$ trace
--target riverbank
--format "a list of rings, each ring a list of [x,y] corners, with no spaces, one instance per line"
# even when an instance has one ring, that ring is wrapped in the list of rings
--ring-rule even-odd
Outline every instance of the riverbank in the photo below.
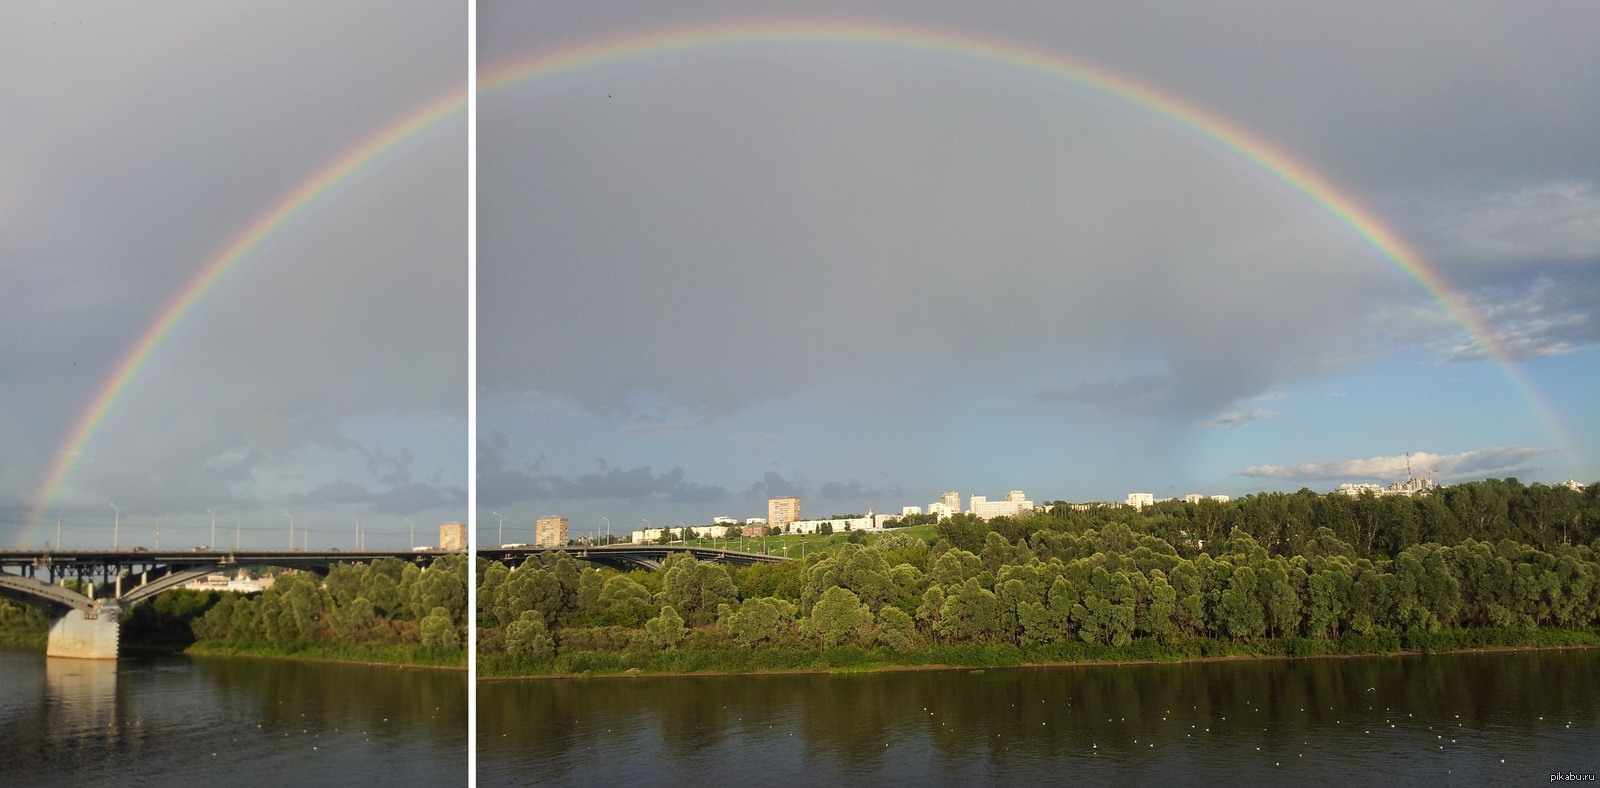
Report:
[[[1394,633],[1342,637],[1337,640],[1286,639],[1237,642],[1199,639],[1175,645],[1139,640],[1126,646],[1074,643],[1025,649],[1011,644],[928,646],[901,653],[847,646],[830,649],[762,649],[679,650],[638,653],[570,652],[537,661],[506,655],[479,655],[480,680],[655,676],[772,675],[792,673],[858,673],[919,670],[968,670],[993,668],[1178,663],[1241,660],[1403,655],[1583,648],[1600,648],[1600,634],[1592,631],[1504,630],[1460,630],[1403,637]]]
[[[273,643],[202,640],[191,645],[181,653],[193,656],[224,656],[397,667],[454,670],[466,670],[466,655],[463,651],[433,649],[412,645],[315,642]]]

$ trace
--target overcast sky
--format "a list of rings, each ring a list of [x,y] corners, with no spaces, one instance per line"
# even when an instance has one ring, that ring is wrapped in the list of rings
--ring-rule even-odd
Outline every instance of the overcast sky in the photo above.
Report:
[[[581,534],[609,519],[615,529],[764,515],[769,495],[798,494],[807,516],[926,505],[946,489],[996,498],[1021,488],[1034,500],[1122,500],[1128,492],[1238,494],[1404,479],[1405,456],[1443,482],[1513,475],[1525,481],[1593,480],[1599,462],[1600,148],[1600,9],[1591,3],[930,3],[480,4],[479,64],[487,69],[561,49],[597,47],[626,36],[728,23],[843,20],[967,36],[1067,57],[1151,86],[1245,129],[1332,182],[1436,266],[1517,361],[1508,375],[1430,295],[1312,202],[1218,146],[1139,110],[1006,65],[873,46],[767,45],[637,59],[516,85],[479,105],[480,530],[491,543],[503,514],[510,541],[527,541],[534,516],[566,515]],[[1522,376],[1556,419],[1545,421],[1512,377]]]
[[[435,543],[437,524],[466,514],[466,124],[460,113],[391,148],[291,218],[242,260],[194,307],[131,383],[79,457],[43,522],[27,522],[52,459],[121,359],[188,282],[235,238],[328,165],[418,109],[466,87],[466,18],[459,2],[191,3],[7,3],[0,12],[0,296],[0,544],[55,542],[58,516],[65,546],[109,546],[118,509],[121,545],[153,547],[159,522],[163,548],[210,543],[211,509],[218,516],[218,543],[274,547],[287,544],[290,517],[314,546],[352,545],[358,517],[372,546],[406,547],[412,519],[419,543]]]

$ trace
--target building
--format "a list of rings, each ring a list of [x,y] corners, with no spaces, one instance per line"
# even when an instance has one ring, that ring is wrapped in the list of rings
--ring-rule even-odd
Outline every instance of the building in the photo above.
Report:
[[[928,513],[936,516],[937,520],[943,520],[961,512],[961,501],[959,492],[951,490],[942,494],[939,501],[928,504]]]
[[[1125,505],[1139,509],[1155,504],[1153,493],[1134,492],[1127,495]]]
[[[1021,513],[1032,511],[1034,507],[1034,503],[1026,499],[1022,490],[1014,490],[1009,492],[1004,501],[988,501],[986,496],[971,495],[970,513],[982,520],[986,521],[995,517],[1006,516],[1014,516]]]
[[[849,531],[878,532],[882,530],[882,525],[870,508],[864,516],[832,518],[812,520],[798,520],[791,522],[784,532],[792,534],[814,534],[823,532],[825,525],[829,526],[828,531],[832,533],[841,533]]]
[[[272,587],[276,578],[270,574],[263,574],[256,578],[252,578],[247,569],[240,569],[233,577],[223,574],[211,574],[191,581],[182,587],[189,589],[203,591],[222,591],[245,594],[259,592]]]
[[[773,530],[779,529],[800,518],[800,502],[798,498],[790,497],[769,499],[767,525]]]
[[[442,524],[439,529],[439,544],[441,550],[453,552],[463,552],[468,550],[466,528],[464,524],[456,522]]]
[[[565,547],[568,542],[569,522],[567,517],[551,517],[537,519],[535,547]]]
[[[902,516],[922,515],[922,506],[902,506]]]
[[[1212,495],[1208,496],[1203,494],[1189,494],[1184,497],[1185,502],[1193,504],[1197,504],[1203,501],[1208,500],[1219,503],[1224,503],[1229,502],[1230,497],[1226,495]]]

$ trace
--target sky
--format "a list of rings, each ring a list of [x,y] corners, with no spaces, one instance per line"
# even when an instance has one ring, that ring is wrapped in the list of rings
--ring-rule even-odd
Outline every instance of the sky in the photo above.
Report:
[[[488,83],[478,106],[478,528],[483,543],[530,541],[535,517],[568,516],[573,534],[765,516],[767,497],[798,495],[806,517],[926,506],[947,489],[996,499],[1019,488],[1033,501],[1121,501],[1129,492],[1231,494],[1401,481],[1411,471],[1447,483],[1511,475],[1525,482],[1595,481],[1600,439],[1600,184],[1600,9],[1591,3],[1284,3],[1231,0],[1203,4],[1064,2],[552,3],[480,3],[478,63]],[[1138,86],[1241,132],[1318,179],[1408,249],[1440,288],[1430,289],[1294,181],[1183,121],[1112,91],[1026,66],[1066,62],[1110,85]],[[821,29],[808,40],[750,41],[750,30]],[[681,41],[699,33],[721,44],[648,50],[628,40]],[[925,44],[932,39],[981,43],[982,57]],[[871,41],[828,34],[868,27]]]
[[[467,19],[460,3],[384,2],[163,3],[151,8],[78,2],[9,3],[0,12],[0,281],[0,544],[38,549],[47,542],[68,547],[288,546],[343,547],[355,546],[359,527],[371,549],[435,543],[438,524],[467,514],[467,125],[462,112],[468,77]],[[140,344],[167,315],[177,318],[145,355]],[[184,303],[185,290],[214,268],[222,274]],[[404,127],[432,106],[438,119]]]

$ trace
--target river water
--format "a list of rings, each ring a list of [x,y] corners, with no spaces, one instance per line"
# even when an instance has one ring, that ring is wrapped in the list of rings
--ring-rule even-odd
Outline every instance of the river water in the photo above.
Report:
[[[1600,774],[1600,649],[1423,656],[902,672],[866,674],[493,681],[479,683],[478,785],[774,786],[1191,785],[1549,785],[1552,775]]]
[[[0,783],[9,786],[186,785],[273,786],[446,786],[467,784],[467,679],[463,672],[224,657],[194,658],[177,656],[99,661],[50,658],[34,653],[0,652]]]

